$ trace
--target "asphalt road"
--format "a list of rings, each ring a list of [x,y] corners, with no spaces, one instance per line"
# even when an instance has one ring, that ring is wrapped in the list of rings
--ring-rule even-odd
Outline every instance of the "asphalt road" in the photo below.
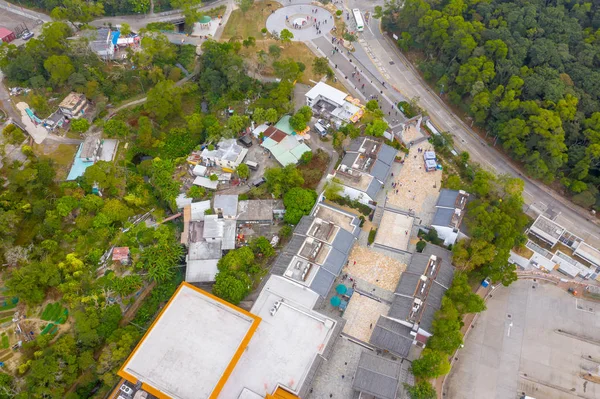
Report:
[[[393,88],[388,94],[391,98],[399,95],[406,98],[419,97],[419,105],[427,111],[433,122],[440,130],[448,132],[454,136],[456,150],[469,152],[473,161],[498,174],[506,174],[521,178],[525,183],[524,191],[525,211],[533,216],[543,213],[550,217],[557,216],[554,220],[595,247],[600,248],[600,225],[588,211],[577,206],[543,184],[524,176],[511,160],[486,142],[455,115],[429,87],[392,42],[392,41],[383,35],[379,27],[379,20],[371,19],[360,36],[359,44],[368,55],[371,63],[377,68],[379,73]],[[376,4],[370,1],[360,0],[348,0],[346,8],[359,8],[363,11],[373,9]]]

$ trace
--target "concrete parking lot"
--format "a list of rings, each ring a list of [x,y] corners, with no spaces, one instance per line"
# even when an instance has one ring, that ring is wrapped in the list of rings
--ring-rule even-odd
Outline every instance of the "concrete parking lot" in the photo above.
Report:
[[[590,371],[597,374],[600,363],[600,306],[574,297],[550,283],[538,283],[531,280],[520,280],[507,287],[498,287],[487,302],[488,309],[482,313],[469,334],[462,349],[457,354],[458,358],[446,382],[444,397],[455,399],[469,398],[512,399],[526,395],[536,398],[600,398],[600,385],[588,382],[581,377]]]

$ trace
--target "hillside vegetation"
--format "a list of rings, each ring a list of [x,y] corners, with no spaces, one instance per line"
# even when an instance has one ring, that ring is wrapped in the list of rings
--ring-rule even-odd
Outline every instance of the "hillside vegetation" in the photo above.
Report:
[[[558,181],[573,195],[573,201],[582,206],[600,208],[599,184],[600,178],[600,3],[582,0],[456,0],[444,1],[405,0],[403,8],[395,1],[387,4],[384,13],[384,26],[399,35],[398,46],[404,50],[422,52],[424,56],[419,66],[428,80],[434,82],[437,90],[446,94],[449,101],[465,110],[477,124],[498,138],[505,150],[515,159],[523,163],[526,173],[547,183]]]

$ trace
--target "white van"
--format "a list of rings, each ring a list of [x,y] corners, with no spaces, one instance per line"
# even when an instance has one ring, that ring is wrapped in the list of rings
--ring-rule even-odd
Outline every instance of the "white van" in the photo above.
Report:
[[[327,130],[321,123],[317,122],[314,124],[314,128],[316,132],[322,136],[326,136],[327,134]]]

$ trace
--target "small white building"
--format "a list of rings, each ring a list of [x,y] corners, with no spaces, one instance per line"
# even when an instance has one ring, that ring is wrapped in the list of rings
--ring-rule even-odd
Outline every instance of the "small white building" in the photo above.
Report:
[[[345,123],[355,123],[361,118],[364,112],[363,108],[360,104],[359,100],[353,98],[347,94],[323,82],[319,82],[310,90],[306,94],[306,104],[314,110],[318,114],[327,117],[333,121],[338,127]]]
[[[361,137],[352,141],[349,147],[346,149],[345,154],[339,166],[327,179],[335,179],[342,185],[343,195],[367,205],[373,206],[376,200],[377,195],[390,175],[393,163],[397,154],[397,150],[374,139],[366,137]]]
[[[248,150],[238,144],[235,139],[225,139],[218,143],[217,147],[213,150],[209,150],[208,147],[203,150],[200,155],[204,163],[208,166],[219,166],[224,169],[225,172],[234,172],[237,167],[242,163],[247,154]]]
[[[469,198],[469,194],[464,191],[442,189],[440,192],[436,206],[436,211],[431,226],[436,229],[439,238],[444,239],[444,245],[454,244],[461,235],[460,227],[465,213],[465,208]]]
[[[59,105],[59,109],[63,115],[71,119],[79,118],[84,115],[88,105],[87,99],[85,95],[80,93],[72,92],[66,96]]]

